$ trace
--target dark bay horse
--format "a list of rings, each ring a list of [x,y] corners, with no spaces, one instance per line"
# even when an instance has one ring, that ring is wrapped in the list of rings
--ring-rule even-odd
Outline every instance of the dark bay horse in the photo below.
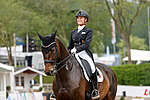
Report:
[[[92,100],[86,97],[86,92],[88,88],[88,82],[85,78],[83,74],[82,70],[79,63],[77,61],[67,50],[61,41],[56,37],[56,33],[53,33],[44,37],[39,34],[38,34],[41,41],[42,41],[42,45],[41,49],[44,57],[45,67],[45,72],[47,75],[51,75],[54,74],[53,86],[53,90],[56,97],[56,100]],[[115,100],[116,93],[117,89],[117,79],[115,73],[107,66],[100,63],[96,63],[96,66],[102,71],[104,78],[103,82],[102,83],[98,83],[98,86],[100,94],[100,99],[98,100]]]

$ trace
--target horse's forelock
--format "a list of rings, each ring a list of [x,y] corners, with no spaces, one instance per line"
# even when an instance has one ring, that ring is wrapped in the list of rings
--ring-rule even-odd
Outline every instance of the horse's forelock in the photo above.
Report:
[[[44,46],[46,46],[53,42],[55,42],[55,38],[54,38],[50,35],[46,35],[48,36],[43,37],[42,42]]]

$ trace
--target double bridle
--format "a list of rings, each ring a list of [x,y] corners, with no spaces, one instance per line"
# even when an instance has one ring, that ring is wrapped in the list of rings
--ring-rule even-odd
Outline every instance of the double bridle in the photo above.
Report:
[[[54,66],[52,70],[54,71],[54,74],[61,70],[62,69],[66,67],[66,63],[61,66],[59,65],[67,61],[71,56],[72,55],[70,55],[66,57],[61,61],[58,62],[57,60],[58,58],[58,49],[56,43],[56,39],[55,41],[46,46],[42,44],[42,47],[45,48],[53,48],[51,47],[55,46],[56,54],[56,56],[54,60],[44,60],[44,63],[54,63]],[[59,67],[58,68],[58,66],[59,66]]]

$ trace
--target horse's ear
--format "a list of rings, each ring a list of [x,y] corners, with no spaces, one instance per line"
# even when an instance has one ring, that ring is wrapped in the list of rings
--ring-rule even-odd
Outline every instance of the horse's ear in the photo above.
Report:
[[[57,29],[54,34],[56,38]]]
[[[55,33],[52,34],[52,38],[53,36],[55,39],[57,31],[56,29]]]
[[[43,38],[38,31],[38,35],[41,41],[42,39],[43,41]]]
[[[57,30],[56,30],[54,34],[58,33],[57,32]]]

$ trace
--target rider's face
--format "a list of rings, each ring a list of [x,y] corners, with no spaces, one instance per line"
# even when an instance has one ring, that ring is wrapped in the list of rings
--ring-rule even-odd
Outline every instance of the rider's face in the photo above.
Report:
[[[78,16],[77,19],[77,24],[81,26],[86,24],[87,20],[87,18],[82,16]]]

